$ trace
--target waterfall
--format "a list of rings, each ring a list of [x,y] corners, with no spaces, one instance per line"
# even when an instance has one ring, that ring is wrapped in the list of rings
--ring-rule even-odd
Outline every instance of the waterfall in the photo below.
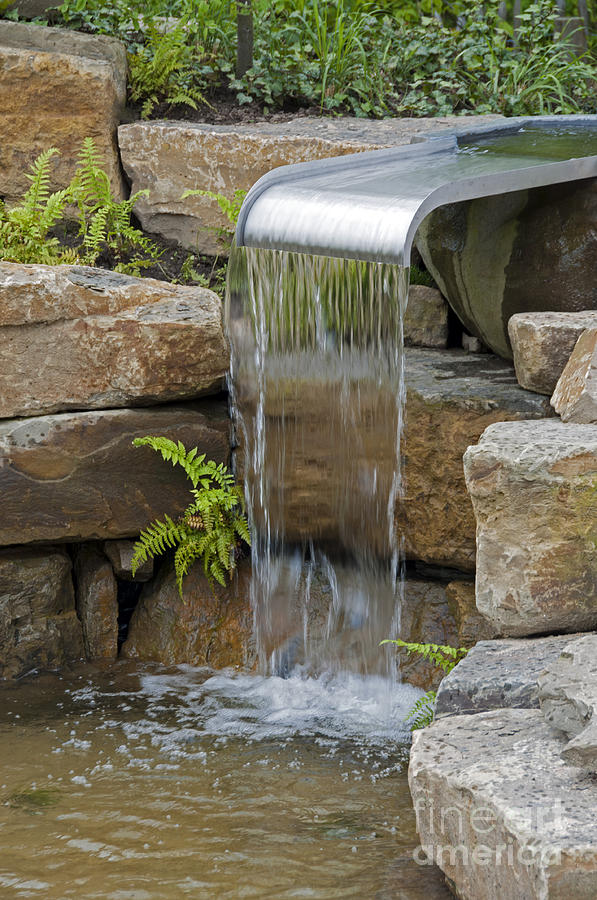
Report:
[[[394,676],[394,651],[378,642],[398,633],[400,606],[400,542],[395,523],[396,498],[401,489],[400,451],[404,398],[402,319],[408,291],[408,270],[391,265],[270,250],[234,248],[230,259],[226,309],[227,326],[232,346],[230,387],[237,445],[236,456],[237,476],[245,482],[248,511],[253,528],[251,596],[260,669],[265,674],[286,674],[295,669],[310,674],[349,672]]]

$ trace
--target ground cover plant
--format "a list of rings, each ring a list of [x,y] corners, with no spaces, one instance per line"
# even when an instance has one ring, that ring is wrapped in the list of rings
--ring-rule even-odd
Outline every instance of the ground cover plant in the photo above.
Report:
[[[359,116],[409,115],[416,116],[474,112],[512,114],[595,112],[597,68],[592,50],[578,58],[557,34],[558,9],[555,0],[524,3],[515,36],[512,24],[500,17],[498,0],[470,0],[466,2],[363,0],[253,0],[254,34],[253,64],[242,78],[236,78],[236,8],[232,0],[115,0],[63,0],[55,24],[119,36],[127,45],[131,67],[131,98],[144,115],[182,114],[210,118],[209,102],[216,107],[224,96],[233,97],[237,105],[268,111],[301,108],[326,112],[349,112]],[[575,3],[569,3],[568,13],[576,12]]]

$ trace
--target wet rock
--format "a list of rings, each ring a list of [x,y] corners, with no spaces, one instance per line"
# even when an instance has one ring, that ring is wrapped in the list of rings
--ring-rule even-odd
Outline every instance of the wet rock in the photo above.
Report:
[[[503,422],[488,427],[477,445],[468,449],[464,457],[464,469],[477,520],[477,564],[476,595],[477,607],[505,637],[551,632],[567,632],[589,630],[597,626],[597,558],[592,531],[597,473],[597,429],[589,425],[573,425],[554,420],[533,422]]]
[[[106,658],[113,659],[117,657],[118,618],[117,583],[110,563],[105,556],[92,545],[82,545],[76,554],[74,570],[75,576],[77,612],[82,624],[85,651],[88,659]]]
[[[597,327],[581,333],[570,358],[557,384],[551,400],[551,404],[564,422],[585,423],[597,423]]]
[[[154,580],[145,586],[129,627],[129,636],[122,649],[122,656],[144,660],[154,660],[169,664],[208,665],[216,669],[231,666],[250,666],[253,661],[251,644],[252,616],[249,599],[250,565],[242,561],[229,586],[223,587],[216,583],[212,587],[203,574],[201,564],[196,564],[190,571],[183,582],[183,599],[179,595],[172,563],[165,563]]]
[[[438,689],[435,711],[436,718],[448,715],[472,714],[502,708],[539,708],[539,678],[542,672],[557,659],[570,640],[570,635],[531,639],[480,640],[442,681]]]
[[[5,545],[53,540],[85,541],[137,536],[150,521],[166,512],[175,517],[188,505],[189,483],[182,469],[173,469],[149,448],[133,448],[133,438],[149,435],[164,435],[183,442],[187,448],[197,447],[217,462],[227,462],[229,454],[229,425],[226,401],[204,401],[196,404],[173,405],[133,410],[128,409],[70,413],[0,422],[0,491],[2,498],[2,516],[0,520],[0,543]]]
[[[569,898],[588,900],[597,895],[597,826],[594,812],[597,801],[597,784],[581,769],[566,764],[560,757],[563,742],[544,720],[540,710],[502,709],[474,715],[442,718],[414,734],[410,757],[409,780],[422,848],[452,881],[456,894],[464,900],[563,900]]]
[[[595,714],[597,707],[597,634],[588,634],[568,643],[557,659],[553,661],[539,679],[539,698],[543,714],[551,726],[571,739],[562,751],[562,758],[574,765],[586,768],[593,772],[597,772],[597,718]]]
[[[60,155],[51,161],[51,188],[65,188],[74,173],[76,159],[84,138],[93,137],[115,194],[124,196],[116,143],[116,130],[125,105],[127,64],[124,44],[112,38],[13,22],[0,20],[0,104],[3,126],[0,136],[0,196],[10,203],[17,202],[29,185],[26,174],[38,154],[52,147],[59,149]]]
[[[597,312],[585,311],[581,312],[544,312],[522,313],[512,316],[507,325],[514,355],[514,363],[518,382],[523,388],[548,395],[553,393],[578,339],[585,329],[597,327]]]
[[[38,415],[70,409],[110,408],[190,398],[221,390],[229,362],[228,346],[223,333],[220,300],[213,292],[200,288],[189,288],[87,268],[22,266],[0,263],[0,417]]]
[[[437,289],[422,285],[411,285],[409,289],[408,301],[403,322],[405,345],[440,349],[447,347],[448,335],[448,306]]]
[[[0,678],[15,678],[37,669],[52,669],[83,656],[81,625],[76,614],[70,559],[66,552],[57,548],[33,549],[17,547],[0,550]]]
[[[134,577],[132,573],[132,559],[134,554],[135,542],[124,540],[114,540],[103,543],[103,551],[111,563],[114,573],[118,579],[127,581],[144,582],[148,581],[152,578],[154,569],[154,562],[150,558],[138,566]]]
[[[229,250],[230,237],[221,235],[222,228],[229,233],[233,228],[214,200],[206,197],[181,198],[186,189],[201,189],[223,194],[232,199],[237,189],[247,190],[264,174],[281,165],[410,143],[412,138],[425,132],[465,126],[469,122],[480,124],[500,117],[443,117],[424,119],[388,119],[375,121],[343,117],[339,119],[300,117],[284,123],[262,123],[243,125],[215,125],[180,122],[139,122],[119,127],[119,143],[123,166],[132,183],[132,190],[150,189],[149,198],[138,201],[136,211],[145,229],[175,240],[187,248],[210,254]]]
[[[513,358],[508,334],[508,322],[514,314],[546,311],[573,312],[597,309],[597,296],[593,274],[597,269],[597,235],[594,224],[597,214],[597,179],[520,191],[444,206],[427,217],[418,229],[416,241],[423,260],[438,286],[467,329],[503,358]]]

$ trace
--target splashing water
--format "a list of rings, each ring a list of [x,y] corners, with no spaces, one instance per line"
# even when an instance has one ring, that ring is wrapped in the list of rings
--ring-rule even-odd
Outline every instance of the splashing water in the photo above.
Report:
[[[245,478],[249,511],[254,525],[252,598],[261,671],[285,675],[297,667],[305,674],[348,671],[394,677],[394,653],[379,646],[380,640],[398,633],[400,604],[396,587],[399,550],[394,517],[400,482],[400,442],[404,396],[402,319],[408,291],[408,270],[393,266],[267,250],[234,249],[230,262],[226,318],[233,347],[231,394],[240,447],[238,469]]]

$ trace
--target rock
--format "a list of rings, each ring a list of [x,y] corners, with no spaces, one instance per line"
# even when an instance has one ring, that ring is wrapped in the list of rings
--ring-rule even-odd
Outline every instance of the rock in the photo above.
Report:
[[[226,401],[204,402],[134,410],[130,409],[71,413],[0,422],[0,491],[3,507],[0,522],[0,543],[5,545],[53,540],[87,541],[136,536],[150,521],[166,512],[173,516],[179,515],[188,504],[190,484],[181,468],[173,469],[149,448],[133,448],[133,438],[149,435],[164,435],[174,440],[181,440],[188,449],[196,446],[217,462],[226,462],[229,454],[229,426]]]
[[[457,624],[458,632],[458,647],[470,647],[478,641],[490,639],[495,636],[495,629],[477,609],[476,605],[474,580],[455,580],[446,585],[446,597],[450,613]]]
[[[411,138],[423,133],[464,126],[468,123],[482,124],[501,117],[452,117],[368,120],[345,117],[336,120],[328,118],[298,117],[288,122],[239,125],[214,125],[183,122],[136,122],[119,128],[119,147],[124,168],[132,184],[132,191],[150,189],[150,197],[139,201],[135,209],[145,230],[158,233],[192,250],[210,254],[229,251],[230,235],[221,236],[221,231],[231,232],[233,227],[214,200],[206,197],[181,198],[186,189],[200,189],[223,194],[232,199],[236,190],[247,190],[265,173],[281,165],[410,143]]]
[[[118,651],[118,614],[117,585],[110,562],[92,545],[83,545],[78,550],[75,561],[76,602],[78,614],[82,624],[85,651],[88,659],[104,658],[115,659]]]
[[[570,358],[557,384],[550,403],[563,421],[585,424],[597,424],[597,327],[581,333]]]
[[[112,408],[191,398],[220,391],[229,365],[229,350],[223,333],[220,300],[213,292],[202,288],[179,286],[88,268],[20,266],[0,263],[0,417],[41,415],[70,409]]]
[[[183,582],[183,599],[179,596],[172,564],[166,562],[152,582],[145,586],[129,627],[129,636],[122,649],[122,656],[144,660],[153,660],[172,665],[185,663],[196,666],[208,665],[213,668],[251,665],[253,660],[251,645],[252,615],[249,599],[250,567],[247,563],[241,563],[230,585],[225,588],[215,583],[212,588],[203,574],[201,563],[195,563]]]
[[[526,389],[548,395],[552,394],[578,339],[585,329],[597,327],[597,312],[585,311],[581,312],[544,312],[522,313],[512,316],[507,324],[513,351],[515,369],[519,384]]]
[[[112,38],[0,20],[0,104],[3,126],[0,135],[0,195],[10,204],[19,200],[29,185],[26,175],[31,165],[40,153],[55,146],[61,154],[52,161],[51,189],[63,188],[69,183],[74,172],[76,159],[84,138],[91,137],[104,160],[103,167],[109,176],[115,196],[124,196],[116,142],[116,130],[125,105],[127,65],[124,44]]]
[[[521,636],[538,633],[583,631],[597,627],[597,559],[594,532],[595,486],[597,475],[597,429],[589,425],[572,425],[554,421],[506,422],[489,426],[477,445],[468,449],[464,456],[465,477],[477,519],[477,563],[476,596],[477,607],[504,636]]]
[[[416,243],[426,266],[443,294],[468,330],[503,358],[513,358],[508,334],[508,322],[514,314],[546,311],[573,312],[597,309],[593,274],[597,269],[597,234],[594,225],[597,215],[597,178],[584,181],[547,186],[527,191],[520,191],[444,206],[430,214],[418,229]]]
[[[403,324],[405,345],[441,349],[447,347],[448,337],[448,306],[437,289],[422,285],[411,285],[409,288],[408,301],[405,312]]]
[[[593,772],[597,772],[597,718],[594,714],[597,709],[597,634],[588,634],[566,644],[558,658],[552,662],[539,679],[539,698],[543,715],[552,727],[572,738],[562,751],[562,757],[574,765],[586,768]]]
[[[149,559],[142,563],[137,569],[133,578],[131,562],[134,554],[135,541],[119,540],[113,541],[106,541],[103,545],[103,551],[111,563],[114,573],[118,579],[127,581],[144,582],[148,581],[153,577],[154,565],[153,560]]]
[[[552,415],[548,399],[519,389],[511,366],[489,355],[472,355],[459,351],[405,350],[407,398],[402,450],[403,498],[397,505],[396,525],[403,538],[407,558],[475,572],[475,519],[464,481],[462,455],[490,423],[507,419],[527,419]],[[290,378],[269,392],[266,411],[266,463],[271,481],[270,506],[272,527],[277,528],[282,523],[288,541],[301,541],[310,537],[328,542],[338,540],[337,517],[334,510],[334,491],[337,486],[337,473],[329,461],[338,455],[337,443],[329,428],[330,416],[337,415],[332,399],[322,388],[316,376],[303,375],[299,381]],[[366,428],[363,439],[367,460],[381,461],[381,450],[388,447],[391,437],[391,424],[377,415],[380,431],[372,431],[369,419],[363,414]],[[254,416],[256,397],[245,384],[239,400],[244,418]],[[357,502],[351,510],[351,528],[356,534],[363,525],[362,506]],[[355,401],[365,410],[365,392],[355,390]],[[237,453],[237,470],[244,471],[242,446]],[[284,459],[280,476],[270,475],[279,471],[279,458]]]
[[[17,678],[34,670],[53,669],[83,656],[81,626],[76,614],[70,560],[66,552],[57,548],[33,549],[17,547],[0,550],[0,678]]]
[[[471,714],[502,708],[539,708],[539,675],[556,660],[570,640],[570,635],[543,638],[499,640],[482,640],[470,649],[466,657],[442,680],[437,693],[435,716]]]
[[[502,709],[470,716],[455,716],[441,719],[414,734],[410,758],[409,781],[421,844],[419,859],[426,853],[452,881],[455,893],[463,900],[590,900],[597,895],[597,826],[595,815],[597,784],[582,770],[565,764],[559,756],[563,743],[544,720],[539,710]]]

